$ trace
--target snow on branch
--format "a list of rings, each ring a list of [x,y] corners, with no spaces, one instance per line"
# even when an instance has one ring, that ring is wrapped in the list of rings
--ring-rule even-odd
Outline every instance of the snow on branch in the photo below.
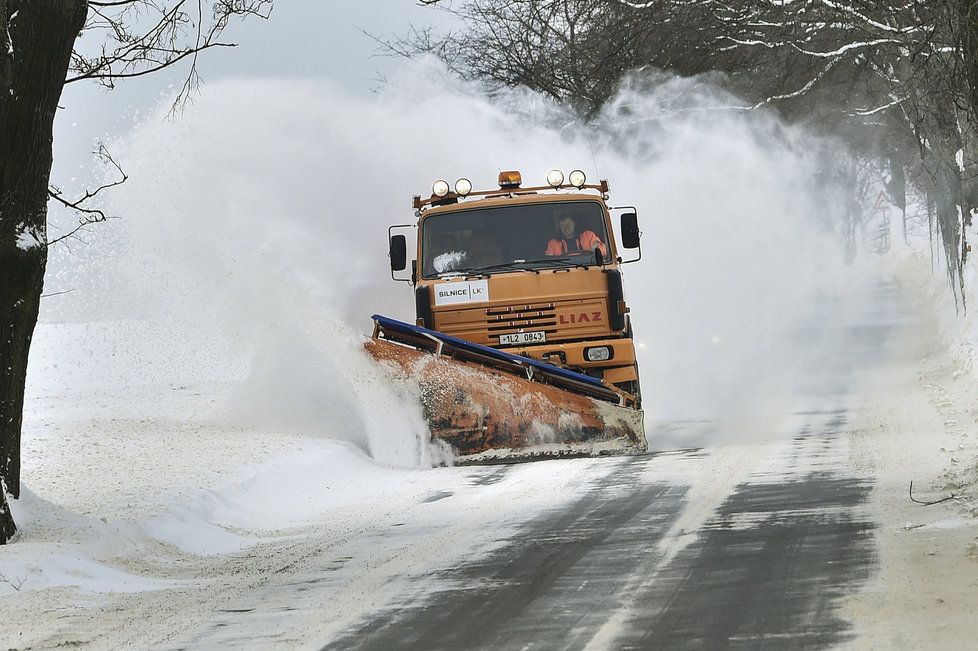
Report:
[[[842,57],[838,57],[829,61],[825,67],[802,87],[797,90],[792,92],[769,97],[755,104],[751,109],[757,109],[767,104],[778,101],[796,98],[810,91],[838,62],[842,60]]]
[[[831,58],[840,56],[854,50],[877,46],[887,44],[902,44],[902,41],[889,38],[884,38],[871,41],[848,43],[832,51],[824,52],[811,51],[794,44],[790,45],[797,51],[810,56],[821,58]]]
[[[918,25],[909,25],[905,26],[891,25],[875,20],[857,10],[849,4],[840,3],[832,0],[817,0],[820,4],[832,9],[856,18],[864,25],[880,31],[902,34],[918,31],[923,28]],[[919,1],[902,7],[890,8],[891,13],[895,8],[897,11],[911,9],[920,4]],[[887,6],[883,3],[879,3],[885,7]]]
[[[855,115],[864,116],[868,116],[880,113],[901,104],[909,99],[909,96],[904,95],[900,97],[896,97],[890,102],[872,109],[856,109],[854,112]]]

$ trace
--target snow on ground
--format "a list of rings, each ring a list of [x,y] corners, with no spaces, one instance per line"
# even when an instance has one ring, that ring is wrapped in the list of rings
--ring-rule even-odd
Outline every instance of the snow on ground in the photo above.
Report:
[[[934,315],[920,326],[926,334],[918,369],[919,382],[926,391],[930,402],[943,419],[942,428],[945,434],[939,449],[942,466],[940,480],[934,487],[956,493],[960,497],[955,503],[974,515],[978,515],[978,407],[974,398],[978,393],[978,288],[978,276],[973,258],[965,266],[965,305],[956,305],[951,296],[946,278],[940,270],[927,274],[928,261],[924,252],[918,252],[899,263],[905,280],[922,299],[919,309],[922,315]]]
[[[307,414],[263,411],[264,419],[241,407],[254,371],[245,360],[190,349],[185,360],[173,358],[170,339],[181,335],[145,322],[42,324],[38,327],[24,433],[23,495],[11,505],[20,533],[0,554],[0,607],[12,616],[0,618],[0,646],[43,646],[75,641],[94,642],[103,633],[80,625],[94,607],[120,616],[103,620],[99,627],[129,624],[140,603],[158,631],[166,628],[166,610],[152,594],[164,590],[182,603],[200,603],[197,626],[206,627],[224,602],[246,596],[247,581],[266,583],[271,573],[315,559],[334,558],[345,567],[330,574],[331,626],[350,624],[370,604],[379,605],[406,577],[492,550],[492,540],[545,510],[558,508],[617,466],[592,460],[530,464],[496,478],[495,468],[429,468],[419,442],[403,435],[414,431],[418,406],[386,385],[372,383],[366,365],[351,395],[317,394],[303,399],[326,402],[321,413],[348,412],[320,428],[301,427]],[[337,354],[355,365],[361,341],[351,337]],[[352,421],[368,431],[366,436],[344,431]],[[286,604],[302,598],[283,589],[280,599]],[[150,643],[137,635],[132,644]]]
[[[179,632],[206,630],[226,612],[246,611],[250,586],[262,587],[263,600],[274,594],[283,611],[301,608],[314,594],[285,586],[275,588],[277,577],[292,582],[307,562],[333,563],[323,590],[309,608],[314,614],[328,596],[330,616],[318,624],[339,630],[404,586],[409,577],[492,551],[492,540],[544,510],[559,508],[617,465],[586,460],[525,465],[496,479],[495,468],[403,469],[378,464],[350,444],[328,439],[266,431],[214,428],[190,421],[181,432],[172,420],[118,421],[112,418],[70,418],[31,422],[29,447],[35,458],[24,473],[28,490],[14,508],[21,532],[0,558],[0,570],[9,582],[0,586],[0,602],[9,616],[0,621],[0,642],[7,646],[45,646],[63,643],[89,643],[109,649],[118,644],[156,645],[161,631],[169,631],[174,613],[166,604],[199,606],[179,611]],[[301,618],[284,616],[250,630],[275,632]],[[89,628],[91,608],[100,611],[99,624]],[[186,407],[185,395],[171,400],[174,407]],[[129,628],[143,617],[147,627]],[[85,451],[81,458],[72,458],[76,447]],[[148,593],[165,589],[162,599]]]
[[[157,582],[125,574],[126,559],[172,555],[229,553],[256,544],[263,532],[294,526],[328,511],[354,517],[361,504],[383,499],[390,486],[408,481],[414,474],[398,468],[380,466],[366,457],[371,442],[312,436],[298,428],[271,427],[229,411],[249,374],[246,364],[227,364],[228,358],[212,357],[190,349],[182,362],[165,354],[175,349],[167,339],[180,335],[144,322],[93,324],[40,324],[36,336],[23,445],[25,495],[11,505],[20,530],[15,542],[0,558],[0,595],[68,584],[93,592],[159,587]],[[387,404],[409,432],[418,416]],[[410,448],[398,451],[407,467],[419,462]],[[360,396],[382,404],[391,397],[379,391]],[[351,413],[357,411],[359,400],[340,405]]]
[[[956,315],[947,285],[940,271],[931,276],[929,255],[921,250],[887,261],[896,278],[909,321],[890,345],[891,364],[862,376],[859,393],[864,397],[850,419],[853,467],[876,479],[871,502],[879,520],[880,573],[864,592],[847,600],[846,613],[858,626],[857,648],[971,648],[974,633],[978,527],[974,473],[978,435],[978,378],[971,372],[974,355],[973,316]],[[954,495],[955,499],[928,506],[910,500],[910,481],[916,500],[935,501]]]

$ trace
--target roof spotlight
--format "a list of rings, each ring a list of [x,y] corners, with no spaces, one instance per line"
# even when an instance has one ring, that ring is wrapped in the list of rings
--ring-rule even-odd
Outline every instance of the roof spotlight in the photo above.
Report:
[[[570,184],[580,189],[585,185],[586,181],[586,176],[584,172],[580,170],[574,170],[568,175],[568,179]]]
[[[563,183],[564,177],[563,173],[559,170],[555,169],[548,172],[547,176],[547,180],[548,184],[555,188],[557,188]]]
[[[472,190],[472,185],[471,181],[465,178],[459,178],[455,183],[455,192],[461,196],[465,196],[469,194]]]
[[[444,197],[450,192],[450,187],[447,181],[443,180],[438,180],[433,183],[432,190],[433,195],[440,197]]]

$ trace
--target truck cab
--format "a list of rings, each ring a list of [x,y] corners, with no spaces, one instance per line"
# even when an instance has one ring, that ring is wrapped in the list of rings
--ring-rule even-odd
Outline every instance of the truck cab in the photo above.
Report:
[[[628,306],[622,289],[622,249],[638,249],[640,243],[635,209],[621,214],[622,243],[616,242],[609,205],[607,180],[589,186],[582,172],[574,171],[565,185],[561,172],[551,171],[546,186],[523,188],[519,172],[501,172],[498,189],[472,193],[469,181],[460,178],[452,193],[445,181],[435,182],[430,199],[414,198],[417,223],[393,228],[416,227],[416,251],[410,278],[398,278],[394,273],[407,268],[405,235],[390,233],[391,272],[395,279],[411,282],[415,289],[417,325],[472,342],[543,361],[595,377],[622,394],[624,403],[640,408],[640,388]]]

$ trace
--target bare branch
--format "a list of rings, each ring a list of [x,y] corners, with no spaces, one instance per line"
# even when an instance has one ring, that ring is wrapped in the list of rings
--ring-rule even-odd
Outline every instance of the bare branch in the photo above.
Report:
[[[88,190],[79,198],[73,200],[65,198],[62,191],[55,186],[50,186],[48,192],[49,197],[64,206],[80,214],[78,225],[67,233],[47,242],[48,246],[63,242],[74,236],[83,229],[93,224],[106,221],[108,217],[102,209],[89,207],[85,205],[103,191],[121,185],[127,181],[128,177],[121,167],[114,159],[102,143],[99,143],[98,149],[94,154],[105,164],[111,167],[119,177],[92,190]]]
[[[26,581],[26,577],[16,579],[15,581],[8,579],[4,574],[0,573],[0,583],[4,583],[8,585],[16,591],[20,592],[23,586]]]
[[[104,2],[89,2],[90,12],[83,32],[104,32],[104,43],[98,52],[90,55],[76,48],[65,84],[92,79],[109,88],[114,87],[116,81],[149,75],[188,60],[190,67],[174,102],[175,109],[196,89],[199,82],[197,65],[200,52],[219,47],[232,47],[236,44],[221,40],[221,35],[232,18],[256,17],[267,20],[272,7],[272,0],[214,0],[208,17],[203,0],[190,4],[190,0],[120,0]]]

